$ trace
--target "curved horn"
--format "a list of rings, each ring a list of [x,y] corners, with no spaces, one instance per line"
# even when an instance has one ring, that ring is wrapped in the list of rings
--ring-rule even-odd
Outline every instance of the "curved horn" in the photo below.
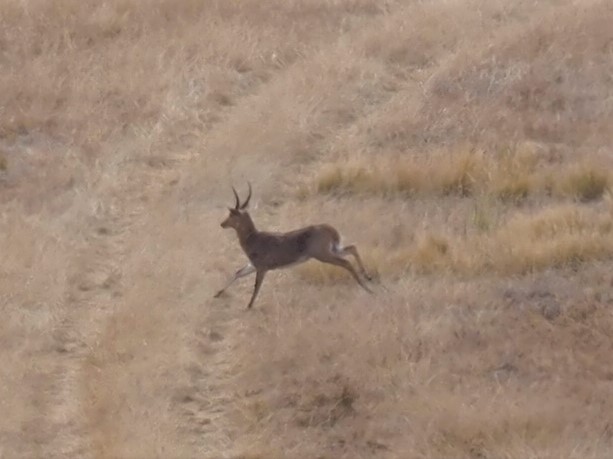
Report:
[[[249,191],[248,196],[245,202],[240,207],[240,209],[245,209],[248,205],[252,195],[252,191],[250,182],[248,182]]]
[[[235,205],[235,209],[238,210],[240,206],[240,200],[238,195],[234,187],[232,185],[232,189],[235,197],[236,202]]]

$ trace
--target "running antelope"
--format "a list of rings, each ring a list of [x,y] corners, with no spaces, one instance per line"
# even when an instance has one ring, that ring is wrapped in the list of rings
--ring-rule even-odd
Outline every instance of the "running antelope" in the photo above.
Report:
[[[350,262],[343,257],[350,254],[355,258],[362,274],[367,280],[372,280],[365,270],[355,245],[343,247],[340,243],[340,237],[337,230],[326,224],[310,226],[287,233],[275,233],[258,231],[246,209],[253,193],[249,182],[249,193],[247,199],[241,204],[236,190],[232,187],[235,198],[235,208],[229,208],[230,214],[221,224],[222,228],[232,227],[236,232],[242,249],[249,259],[249,263],[237,271],[224,287],[214,297],[219,297],[235,280],[255,272],[256,274],[254,291],[247,308],[251,308],[257,296],[267,271],[302,263],[312,258],[324,263],[332,264],[346,269],[359,284],[363,288],[370,293],[372,292],[361,279]]]

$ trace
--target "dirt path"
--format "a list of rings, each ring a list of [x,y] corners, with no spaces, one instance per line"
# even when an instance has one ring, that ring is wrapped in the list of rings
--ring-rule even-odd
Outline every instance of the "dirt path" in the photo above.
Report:
[[[65,316],[56,330],[54,339],[61,357],[58,372],[59,387],[54,404],[56,412],[61,413],[68,421],[50,449],[60,457],[93,457],[96,433],[101,427],[90,415],[91,400],[84,389],[85,369],[91,361],[92,352],[97,348],[103,335],[106,323],[116,314],[126,287],[123,281],[126,260],[132,243],[134,229],[143,211],[142,204],[138,205],[138,193],[133,181],[118,180],[108,188],[102,182],[97,190],[101,197],[94,215],[85,222],[81,230],[85,233],[81,244],[75,251],[68,274],[65,296]]]
[[[201,365],[193,365],[188,369],[189,383],[177,399],[177,407],[180,418],[180,429],[185,436],[195,442],[194,447],[198,448],[198,454],[207,458],[224,457],[233,450],[236,428],[231,421],[234,408],[234,379],[237,373],[236,360],[233,356],[233,351],[240,341],[241,324],[239,311],[235,308],[228,308],[226,304],[209,304],[210,308],[208,313],[201,321],[200,329],[193,339],[194,349],[198,349],[203,357]]]
[[[67,314],[56,333],[61,362],[56,370],[60,388],[50,404],[69,421],[62,426],[62,432],[49,448],[59,457],[119,458],[123,457],[219,457],[232,449],[232,427],[229,415],[232,409],[233,392],[232,377],[237,373],[232,355],[240,329],[238,310],[211,298],[212,282],[217,282],[218,274],[212,276],[202,270],[204,262],[192,254],[206,254],[207,246],[195,246],[191,241],[200,231],[201,222],[218,217],[213,206],[195,221],[176,223],[172,214],[176,201],[167,197],[169,185],[194,159],[186,157],[168,161],[162,169],[125,172],[126,179],[115,180],[121,186],[105,191],[105,207],[86,226],[86,242],[75,253],[65,298]]]
[[[77,252],[66,292],[66,305],[68,312],[57,331],[58,352],[64,353],[63,364],[62,385],[57,399],[58,410],[65,413],[73,421],[64,432],[63,445],[53,448],[61,456],[91,457],[91,442],[87,432],[96,427],[89,423],[83,412],[84,402],[78,395],[81,390],[82,366],[99,338],[101,325],[113,314],[116,298],[121,294],[122,288],[120,280],[130,231],[131,221],[123,215],[107,211],[88,225],[90,233],[88,244]]]

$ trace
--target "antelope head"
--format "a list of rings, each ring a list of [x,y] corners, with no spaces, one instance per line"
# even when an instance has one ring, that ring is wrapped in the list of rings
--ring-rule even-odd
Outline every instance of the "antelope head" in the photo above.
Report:
[[[253,225],[246,209],[251,198],[252,192],[250,183],[248,181],[249,191],[247,199],[241,204],[239,197],[234,187],[232,188],[235,198],[235,205],[233,208],[229,207],[229,215],[221,224],[221,228],[234,228],[237,232],[241,233],[241,231]]]

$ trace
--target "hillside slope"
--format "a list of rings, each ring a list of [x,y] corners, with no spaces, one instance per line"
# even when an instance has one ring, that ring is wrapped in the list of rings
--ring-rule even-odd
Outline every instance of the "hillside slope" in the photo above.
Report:
[[[0,30],[0,252],[0,303],[5,319],[0,326],[1,400],[0,457],[185,458],[559,457],[604,458],[613,455],[613,366],[611,362],[613,323],[613,80],[613,7],[609,2],[460,0],[445,2],[350,0],[241,1],[8,0],[0,8],[3,26]],[[234,234],[218,227],[233,199],[231,185],[245,194],[247,180],[254,186],[251,214],[259,228],[283,231],[318,222],[332,223],[360,251],[374,277],[375,296],[365,295],[343,271],[314,262],[268,275],[253,310],[245,311],[253,279],[241,281],[219,300],[212,295],[245,260]]]

